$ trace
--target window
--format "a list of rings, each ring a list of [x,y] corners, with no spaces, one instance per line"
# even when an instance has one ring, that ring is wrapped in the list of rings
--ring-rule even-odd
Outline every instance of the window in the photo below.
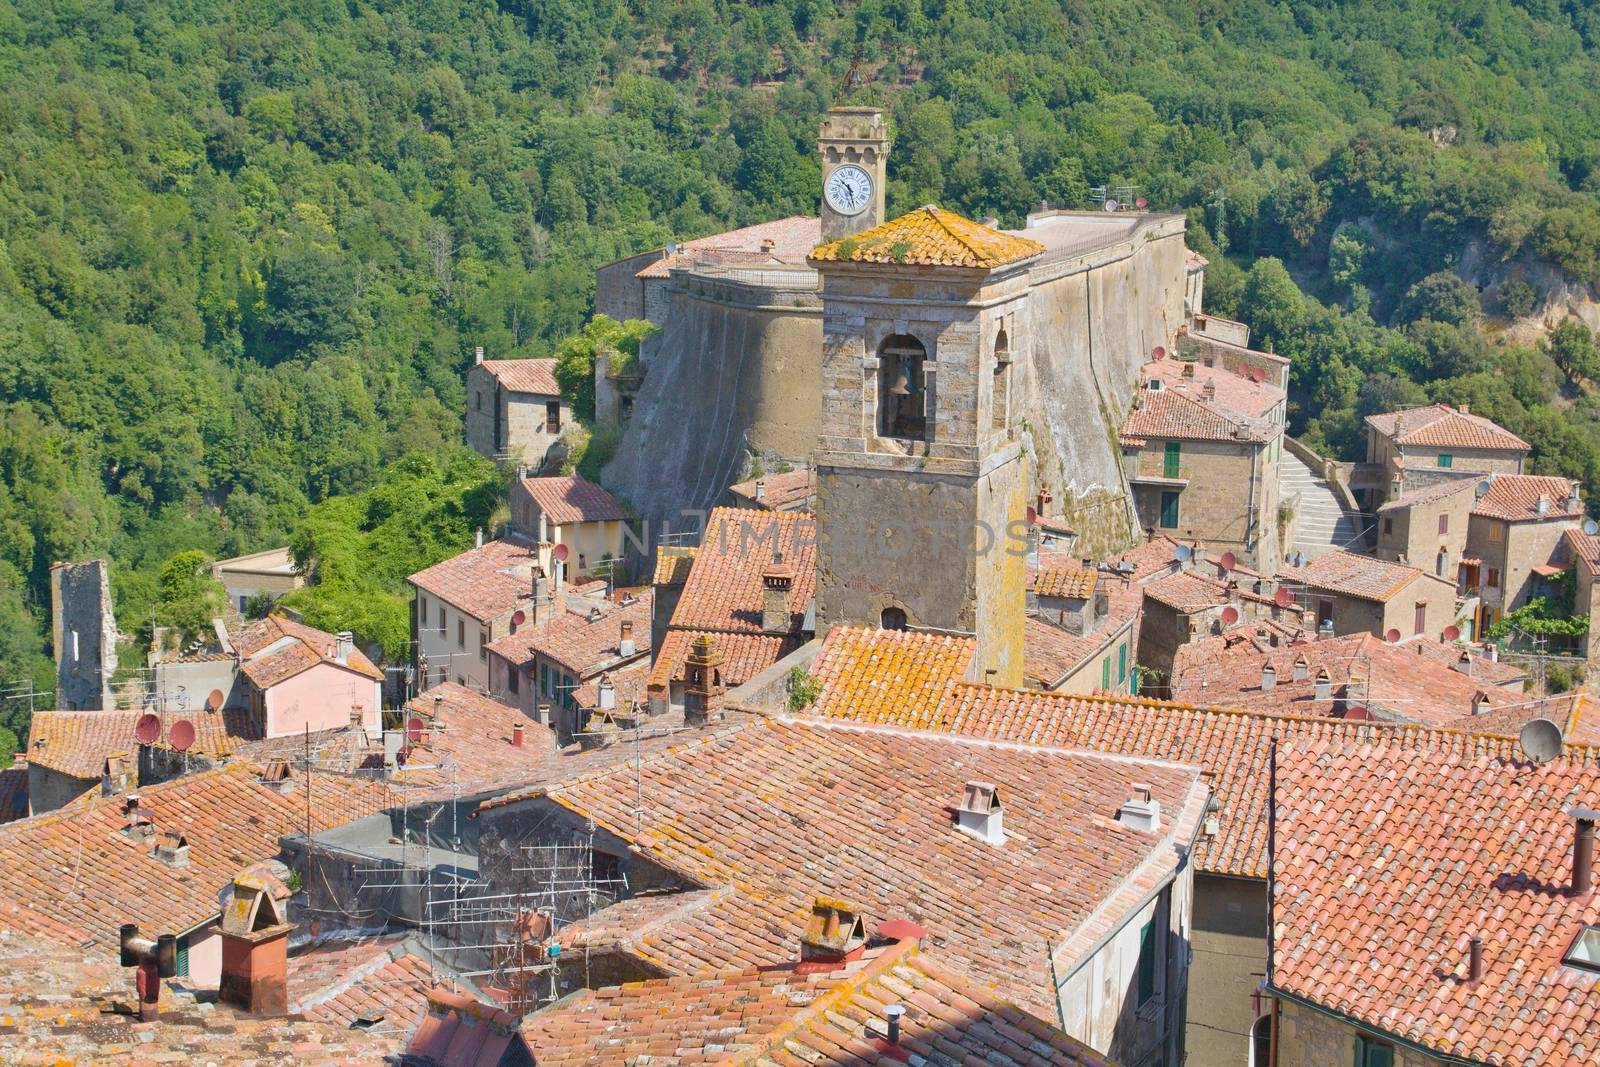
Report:
[[[927,433],[928,393],[925,371],[926,350],[920,341],[908,335],[892,335],[879,347],[878,391],[878,435],[884,437],[917,440],[925,439]]]
[[[1449,454],[1440,454],[1437,458],[1437,465],[1441,468],[1451,468],[1453,465],[1453,456]]]
[[[580,570],[586,569],[586,554],[581,552],[580,551],[578,558],[578,565]]]
[[[1179,493],[1172,491],[1161,492],[1160,505],[1160,516],[1159,523],[1162,528],[1171,529],[1177,528],[1179,523]]]
[[[1438,534],[1442,536],[1448,534],[1449,530],[1449,514],[1440,514],[1438,518]]]
[[[1157,955],[1156,950],[1156,925],[1153,919],[1141,929],[1139,955],[1137,967],[1137,1004],[1141,1007],[1155,996],[1156,988]]]
[[[1488,568],[1487,573],[1486,586],[1493,588],[1499,588],[1499,572],[1497,568]]]
[[[481,661],[487,661],[486,645],[488,642],[487,631],[480,629],[478,636],[478,653]]]
[[[1586,970],[1600,972],[1600,926],[1587,926],[1580,930],[1563,958],[1563,963]]]
[[[507,687],[510,693],[515,694],[519,693],[520,687],[520,670],[514,666],[510,666],[507,671]]]
[[[1111,690],[1111,662],[1108,656],[1101,660],[1102,667],[1101,678],[1101,689],[1107,691]]]
[[[482,401],[483,397],[481,392],[475,391],[474,395],[475,403],[475,409],[480,412],[483,410],[483,406]]]
[[[1505,527],[1500,523],[1492,521],[1489,525],[1489,541],[1496,543],[1500,543],[1504,541],[1505,537]]]
[[[465,649],[464,620],[458,619],[458,648]]]
[[[1318,621],[1319,629],[1323,623],[1331,623],[1333,619],[1333,602],[1330,600],[1319,600],[1318,607]]]
[[[447,612],[441,603],[439,614],[439,631],[443,636],[447,631]]]
[[[1355,1067],[1393,1067],[1394,1057],[1393,1045],[1362,1035],[1357,1035],[1355,1042]]]
[[[176,964],[175,969],[177,977],[190,977],[190,945],[189,938],[185,936],[177,939],[176,946]]]
[[[1164,450],[1164,464],[1163,471],[1164,477],[1175,479],[1180,477],[1181,447],[1179,442],[1173,441],[1165,443]]]
[[[546,432],[550,434],[557,434],[561,431],[560,406],[560,401],[547,401],[545,404]]]
[[[886,608],[881,612],[880,621],[881,628],[887,630],[906,630],[908,624],[907,615],[903,609],[891,606]]]
[[[428,618],[428,603],[425,597],[419,597],[418,602],[418,608],[419,614],[418,619],[419,629],[426,629]]]
[[[1417,601],[1414,607],[1414,634],[1422,634],[1426,628],[1427,604],[1425,601]]]
[[[1393,532],[1393,517],[1385,517],[1383,524],[1383,531],[1385,535],[1391,535]]]
[[[993,370],[991,423],[993,430],[1002,431],[1007,427],[1010,366],[1009,344],[1006,331],[1002,329],[996,338],[994,350],[995,365]]]
[[[1119,685],[1127,679],[1127,656],[1128,648],[1125,641],[1118,649],[1118,661],[1117,678]]]

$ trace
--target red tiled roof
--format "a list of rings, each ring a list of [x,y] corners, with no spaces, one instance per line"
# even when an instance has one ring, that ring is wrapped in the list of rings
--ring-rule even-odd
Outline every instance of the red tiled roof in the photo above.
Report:
[[[286,796],[257,782],[252,767],[235,764],[140,789],[140,814],[151,819],[158,831],[182,831],[189,844],[189,865],[177,869],[150,855],[151,846],[124,835],[123,797],[91,798],[88,803],[0,826],[0,868],[5,869],[8,898],[78,929],[104,946],[116,946],[119,924],[136,921],[148,931],[180,934],[218,915],[217,894],[245,865],[279,854],[279,837],[304,830],[307,804],[303,784]],[[381,782],[314,774],[311,813],[314,830],[326,829],[380,810],[388,801],[388,790]]]
[[[653,664],[648,683],[651,692],[664,692],[672,681],[682,681],[684,664],[692,642],[703,633],[713,638],[716,649],[724,659],[719,669],[724,685],[729,688],[742,684],[801,646],[803,640],[798,634],[779,635],[670,629],[665,636]]]
[[[535,504],[550,523],[558,526],[578,522],[623,521],[628,517],[620,504],[602,487],[580,476],[560,477],[527,477],[522,480],[522,486],[531,496]]]
[[[1030,238],[990,228],[930,203],[872,228],[814,248],[809,257],[812,262],[845,262],[992,269],[1035,257],[1046,250],[1044,245]]]
[[[1047,689],[1062,683],[1071,675],[1079,670],[1106,646],[1129,636],[1131,624],[1137,612],[1137,600],[1123,601],[1103,619],[1091,634],[1080,636],[1031,616],[1027,617],[1024,624],[1024,675]],[[1131,646],[1128,665],[1134,663]],[[1100,682],[1097,678],[1091,680],[1097,687]]]
[[[1368,416],[1365,421],[1381,434],[1405,445],[1528,452],[1532,449],[1528,443],[1487,418],[1460,411],[1445,404],[1436,404],[1428,406]]]
[[[753,254],[782,263],[802,263],[808,251],[820,241],[820,219],[815,216],[793,216],[680,243],[677,252],[652,262],[634,276],[641,278],[667,278],[674,267],[690,266],[703,259],[715,259],[721,254]],[[763,252],[762,243],[765,239],[774,242],[769,251]]]
[[[344,663],[339,663],[335,656],[337,636],[277,614],[247,625],[234,639],[234,647],[241,657],[241,671],[258,688],[266,689],[321,663],[335,665],[380,682],[384,675],[360,649],[352,646]]]
[[[1477,500],[1471,513],[1476,516],[1512,521],[1570,521],[1583,518],[1581,502],[1577,507],[1568,507],[1569,496],[1578,485],[1568,478],[1509,474],[1496,474],[1491,477],[1489,491]],[[1542,515],[1538,509],[1540,498],[1546,502],[1546,512]]]
[[[322,942],[299,952],[289,958],[287,971],[290,1014],[347,1027],[359,1018],[382,1017],[369,1031],[383,1035],[398,1043],[413,1027],[426,1009],[426,995],[436,982],[428,961],[408,951],[406,935],[392,935],[363,940]]]
[[[768,475],[734,484],[729,490],[731,494],[756,502],[756,481],[762,482],[762,496],[758,502],[760,506],[774,510],[783,510],[797,504],[803,504],[813,499],[816,493],[816,481],[815,470],[808,468],[801,468],[791,471]]]
[[[1163,382],[1162,391],[1180,394],[1248,424],[1253,420],[1265,419],[1285,400],[1285,390],[1264,380],[1259,382],[1216,366],[1208,366],[1198,360],[1164,358],[1143,364],[1141,385],[1152,380]]]
[[[1491,701],[1478,712],[1462,715],[1444,725],[1475,731],[1516,737],[1531,720],[1541,718],[1550,720],[1560,727],[1566,742],[1573,745],[1600,745],[1600,714],[1589,697],[1580,691],[1539,698],[1525,698],[1519,693]]]
[[[1272,982],[1278,990],[1441,1055],[1476,1063],[1577,1067],[1594,1064],[1600,1045],[1600,978],[1562,965],[1563,954],[1581,928],[1600,922],[1600,891],[1570,893],[1574,806],[1600,807],[1600,770],[1592,760],[1557,759],[1544,764],[1484,757],[1320,743],[1280,751],[1278,768]],[[1468,940],[1482,938],[1482,979],[1467,981]]]
[[[1159,572],[1173,570],[1177,565],[1176,551],[1182,543],[1166,535],[1159,535],[1131,548],[1112,560],[1113,564],[1129,563],[1134,566],[1130,576],[1133,581],[1141,581]]]
[[[688,546],[672,546],[662,545],[657,548],[655,569],[651,585],[665,585],[672,586],[681,585],[686,581],[698,549]]]
[[[521,711],[451,681],[430,688],[406,704],[407,718],[421,717],[425,724],[422,741],[413,744],[406,765],[393,774],[394,781],[409,785],[442,785],[450,782],[464,789],[483,789],[491,786],[520,784],[539,774],[555,755],[557,745],[549,728],[526,718]],[[521,748],[513,745],[512,723],[524,724],[524,740]]]
[[[566,611],[545,625],[521,630],[486,647],[518,666],[531,662],[536,654],[559,665],[580,681],[624,663],[619,650],[621,626],[623,622],[631,623],[635,650],[629,659],[650,653],[653,590],[647,588],[627,605],[614,601],[592,601],[585,598],[568,597]]]
[[[1071,599],[1088,599],[1093,593],[1097,577],[1097,570],[1078,567],[1069,568],[1043,567],[1030,576],[1030,585],[1037,596]]]
[[[122,755],[132,757],[139,747],[134,728],[144,713],[138,710],[37,711],[32,716],[26,756],[35,764],[80,779],[100,778],[107,756]],[[212,712],[205,710],[155,713],[161,728],[153,747],[165,749],[172,726],[186,720],[195,728],[195,738],[188,751],[215,761],[234,754],[242,745],[262,738],[261,722],[250,712],[242,709]]]
[[[501,387],[509,391],[559,397],[560,389],[554,374],[557,360],[551,358],[533,359],[486,360],[479,365],[496,380]]]
[[[802,972],[793,964],[701,973],[582,992],[526,1019],[522,1028],[541,1067],[577,1067],[594,1063],[645,1063],[665,1054],[676,1065],[805,1063],[814,1067],[866,1067],[914,1062],[1110,1067],[1110,1062],[1054,1027],[1018,1009],[960,975],[909,940],[869,949],[863,957],[830,970]],[[898,1048],[887,1045],[886,1005],[904,1005]]]
[[[1388,500],[1377,509],[1380,513],[1402,510],[1418,505],[1431,502],[1473,489],[1480,479],[1476,476],[1468,476],[1421,486],[1413,489],[1403,489],[1401,496]]]
[[[1140,389],[1135,393],[1134,402],[1120,429],[1121,440],[1126,444],[1142,445],[1148,438],[1261,443],[1270,439],[1272,430],[1263,421],[1231,416],[1214,405],[1169,389],[1154,391]]]
[[[1309,560],[1303,567],[1283,566],[1280,572],[1282,577],[1293,583],[1300,583],[1310,588],[1377,602],[1387,601],[1424,573],[1418,569],[1336,549]]]
[[[1564,531],[1564,539],[1574,559],[1582,560],[1591,573],[1600,572],[1600,536],[1589,534],[1574,526]]]
[[[773,512],[731,508],[713,509],[687,581],[670,623],[673,628],[750,634],[762,632],[764,588],[761,574],[772,562],[775,548],[794,572],[788,602],[791,618],[790,633],[796,633],[815,590],[816,534],[814,517],[804,512]]]
[[[810,670],[818,685],[818,703],[850,712],[849,717],[865,723],[898,722],[909,710],[943,701],[950,687],[969,672],[977,644],[974,638],[840,626],[830,630]]]
[[[513,610],[532,598],[532,575],[540,565],[538,553],[532,546],[505,539],[488,542],[480,548],[472,549],[411,575],[408,579],[413,585],[481,621],[493,618]]]
[[[544,796],[627,841],[652,861],[697,886],[737,885],[739,892],[641,941],[633,954],[669,973],[792,959],[816,895],[855,900],[874,919],[907,918],[937,933],[945,963],[1035,1013],[1053,1012],[1049,963],[1038,949],[1047,937],[1059,945],[1054,966],[1069,972],[1088,950],[1078,935],[1094,940],[1127,917],[1138,901],[1124,901],[1124,891],[1143,898],[1174,873],[1197,827],[1207,792],[1193,768],[878,728],[767,720],[669,749],[633,766],[551,787]],[[1004,801],[1008,843],[1001,863],[990,848],[954,828],[950,811],[970,778],[995,782]],[[1153,835],[1115,821],[1137,782],[1149,784],[1168,817]],[[478,810],[511,802],[503,797]]]

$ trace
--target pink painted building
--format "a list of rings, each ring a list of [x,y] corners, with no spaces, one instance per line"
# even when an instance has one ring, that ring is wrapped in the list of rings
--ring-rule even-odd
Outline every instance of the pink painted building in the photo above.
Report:
[[[359,717],[362,726],[373,733],[379,731],[383,674],[354,644],[349,633],[330,634],[275,614],[244,629],[234,643],[240,659],[240,674],[248,689],[250,708],[262,725],[267,738],[346,727]]]

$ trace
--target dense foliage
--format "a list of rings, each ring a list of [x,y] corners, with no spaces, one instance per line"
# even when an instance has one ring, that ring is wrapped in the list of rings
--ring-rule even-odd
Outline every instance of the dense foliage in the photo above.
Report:
[[[285,541],[317,559],[324,589],[299,595],[314,623],[349,627],[397,652],[399,578],[409,566],[467,544],[493,478],[459,458],[462,373],[474,343],[497,357],[550,354],[589,319],[595,264],[666,240],[816,207],[815,126],[855,53],[893,120],[890,211],[932,200],[1015,223],[1036,200],[1085,205],[1092,185],[1132,185],[1156,207],[1189,211],[1194,247],[1212,259],[1207,299],[1221,313],[1250,318],[1260,341],[1294,355],[1294,429],[1346,456],[1358,447],[1359,417],[1388,404],[1433,398],[1468,402],[1536,442],[1536,469],[1579,474],[1600,491],[1600,408],[1586,390],[1598,361],[1592,339],[1570,330],[1543,347],[1497,347],[1475,320],[1534,310],[1556,283],[1600,280],[1600,9],[1570,0],[1300,2],[1077,0],[503,0],[306,1],[0,0],[0,350],[0,683],[49,679],[42,620],[50,561],[109,554],[123,627],[140,628],[160,604],[162,564],[189,549],[217,557]]]

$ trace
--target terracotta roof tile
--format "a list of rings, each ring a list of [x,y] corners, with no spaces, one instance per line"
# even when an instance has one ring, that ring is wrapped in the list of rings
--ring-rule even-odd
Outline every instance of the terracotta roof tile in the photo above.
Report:
[[[521,484],[550,523],[560,525],[579,522],[624,521],[627,517],[625,510],[604,488],[580,476],[560,477],[524,477]]]
[[[531,663],[536,655],[552,661],[580,680],[649,653],[653,591],[647,589],[627,603],[567,597],[567,610],[544,625],[524,628],[487,646],[490,651],[519,666]],[[622,658],[619,647],[621,627],[624,622],[631,624],[635,650],[627,658]]]
[[[1385,602],[1425,573],[1418,569],[1336,549],[1309,560],[1303,567],[1283,566],[1280,575],[1291,583],[1300,583],[1313,590],[1326,591],[1372,601]]]
[[[268,688],[321,663],[333,664],[377,681],[383,680],[383,674],[360,649],[352,646],[343,664],[336,659],[337,636],[278,614],[274,614],[248,625],[234,637],[233,644],[241,659],[241,671],[259,688]]]
[[[1120,434],[1124,443],[1141,445],[1149,438],[1187,440],[1259,442],[1267,441],[1274,431],[1262,421],[1231,416],[1213,405],[1170,389],[1155,391],[1142,389],[1135,392],[1134,404],[1121,425]]]
[[[1600,1051],[1600,978],[1562,965],[1563,955],[1580,928],[1600,922],[1600,892],[1570,893],[1574,806],[1600,807],[1600,768],[1591,760],[1556,759],[1544,764],[1472,754],[1338,745],[1324,742],[1279,750],[1272,981],[1279,990],[1446,1056],[1476,1063],[1578,1067],[1595,1063]],[[1468,940],[1482,938],[1482,979],[1467,982]]]
[[[976,648],[976,639],[906,631],[891,631],[839,626],[829,632],[810,670],[818,684],[818,703],[850,711],[849,718],[866,723],[899,723],[912,708],[943,702],[950,687],[968,674]]]
[[[551,358],[533,359],[487,360],[478,365],[495,378],[501,387],[509,391],[549,396],[560,396],[560,389],[554,374],[557,360]]]
[[[787,472],[765,475],[758,479],[751,479],[730,486],[729,492],[772,510],[784,510],[799,505],[807,505],[814,500],[816,493],[816,481],[815,470],[808,468],[800,468]],[[759,480],[762,484],[762,495],[760,501],[756,501],[756,484]]]
[[[801,512],[771,512],[732,508],[714,508],[670,624],[675,628],[743,633],[762,633],[764,588],[761,573],[772,563],[775,550],[794,572],[788,603],[791,615],[791,631],[796,633],[815,590],[816,533],[814,516]]]
[[[688,267],[706,260],[715,261],[732,256],[754,257],[784,263],[802,263],[809,250],[819,242],[821,234],[820,219],[815,216],[793,216],[679,243],[677,251],[652,262],[634,276],[641,278],[667,278],[673,268]],[[769,240],[773,243],[768,250],[762,243]]]
[[[1038,241],[995,230],[933,205],[926,205],[897,218],[851,236],[815,247],[810,254],[812,262],[846,262],[991,269],[1025,260],[1046,251]]]
[[[1460,411],[1445,404],[1436,404],[1428,406],[1368,416],[1364,421],[1385,436],[1396,439],[1402,445],[1515,451],[1525,453],[1532,449],[1528,443],[1487,418]]]
[[[657,548],[655,569],[652,580],[652,585],[678,586],[684,584],[692,567],[697,549],[691,546],[674,546],[662,545]]]
[[[137,922],[147,930],[179,934],[218,915],[217,894],[245,865],[279,855],[279,837],[304,830],[307,805],[303,786],[286,796],[257,782],[250,766],[235,764],[141,789],[139,810],[158,830],[182,831],[189,844],[189,864],[179,869],[151,856],[151,845],[125,835],[124,797],[93,797],[85,804],[0,826],[0,867],[5,868],[8,898],[85,932],[83,937],[114,948],[120,923]],[[312,818],[314,829],[326,829],[380,810],[389,799],[383,783],[313,774]]]
[[[817,895],[856,900],[874,920],[906,917],[935,933],[944,963],[1034,1013],[1048,1013],[1049,964],[1038,949],[1045,937],[1061,942],[1125,916],[1121,892],[1149,893],[1174,871],[1197,828],[1207,793],[1195,770],[1182,766],[843,724],[765,720],[668,749],[639,764],[551,787],[546,797],[619,836],[654,862],[696,886],[738,885],[739,891],[640,940],[635,955],[672,973],[792,959]],[[1006,805],[1005,826],[1019,844],[996,864],[984,845],[954,828],[950,810],[974,777],[997,784]],[[1156,835],[1128,828],[1114,818],[1136,783],[1148,783],[1171,818]],[[1056,967],[1069,970],[1082,955],[1061,947]],[[642,829],[636,829],[636,809],[643,806]]]
[[[480,548],[472,549],[411,575],[408,580],[415,586],[479,620],[494,618],[531,601],[533,574],[540,566],[539,554],[532,546],[507,539],[488,542]]]
[[[1420,486],[1416,488],[1403,488],[1401,497],[1389,499],[1376,510],[1380,512],[1389,512],[1407,509],[1414,506],[1446,498],[1455,494],[1472,490],[1479,480],[1479,476],[1469,476]]]
[[[1098,575],[1096,570],[1077,567],[1067,568],[1047,567],[1037,570],[1030,578],[1030,586],[1037,596],[1071,599],[1087,599],[1092,596]]]
[[[1444,724],[1476,732],[1515,736],[1532,720],[1542,718],[1553,722],[1562,730],[1565,741],[1573,745],[1600,745],[1600,715],[1592,698],[1581,692],[1571,692],[1540,698],[1526,698],[1518,694],[1490,702],[1479,711],[1462,715]]]
[[[426,1010],[426,994],[437,981],[428,962],[410,951],[406,934],[351,941],[330,941],[308,946],[289,957],[287,977],[291,1014],[348,1028],[358,1019],[379,1019],[366,1030],[400,1044]]]
[[[1576,491],[1577,484],[1568,478],[1509,474],[1495,474],[1489,478],[1490,488],[1473,506],[1472,515],[1510,521],[1572,521],[1583,518],[1584,513],[1581,503],[1576,507],[1569,507],[1569,496]],[[1538,502],[1543,499],[1546,511],[1540,514]]]
[[[418,717],[425,723],[422,739],[411,746],[405,767],[396,770],[391,779],[403,785],[436,785],[453,784],[466,791],[481,790],[500,785],[517,785],[539,775],[555,756],[557,745],[549,728],[528,719],[518,710],[451,681],[434,686],[406,704],[407,719]],[[512,723],[524,724],[524,740],[521,748],[513,744]]]
[[[1026,617],[1024,627],[1024,673],[1027,678],[1047,689],[1060,684],[1108,646],[1131,637],[1130,628],[1138,611],[1138,601],[1134,599],[1118,600],[1090,634],[1078,635],[1032,616]],[[1135,658],[1130,641],[1127,663],[1131,666]],[[1099,682],[1097,678],[1090,681],[1097,686]]]
[[[862,958],[826,971],[801,972],[793,964],[701,973],[581,992],[525,1020],[523,1030],[541,1067],[578,1067],[596,1062],[643,1063],[662,1051],[661,1032],[671,1033],[671,1062],[677,1065],[803,1063],[817,1067],[866,1067],[910,1062],[1012,1064],[1110,1067],[1110,1062],[1049,1024],[1019,1011],[978,984],[961,977],[932,953],[919,953],[913,940],[869,949]],[[903,1004],[899,1048],[886,1044],[885,1005]]]
[[[1583,561],[1591,572],[1600,572],[1600,536],[1588,534],[1580,528],[1574,527],[1564,531],[1564,540],[1572,557]]]
[[[702,634],[713,638],[717,651],[724,657],[720,671],[725,687],[741,685],[801,646],[804,640],[797,634],[779,635],[670,629],[665,636],[651,668],[648,685],[652,692],[666,691],[670,682],[684,680],[684,664],[692,642]]]
[[[134,729],[144,713],[139,710],[36,711],[31,718],[27,756],[38,765],[80,779],[100,778],[107,756],[124,755],[132,758],[140,747]],[[241,746],[262,738],[262,727],[258,718],[244,708],[213,712],[202,709],[197,711],[154,713],[161,727],[152,747],[166,749],[172,725],[185,720],[195,728],[195,738],[188,751],[216,762],[235,753]]]
[[[1145,363],[1141,369],[1142,384],[1158,379],[1162,384],[1162,391],[1183,395],[1246,424],[1268,418],[1285,399],[1285,391],[1272,383],[1255,380],[1216,366],[1208,366],[1198,360],[1165,358]]]

